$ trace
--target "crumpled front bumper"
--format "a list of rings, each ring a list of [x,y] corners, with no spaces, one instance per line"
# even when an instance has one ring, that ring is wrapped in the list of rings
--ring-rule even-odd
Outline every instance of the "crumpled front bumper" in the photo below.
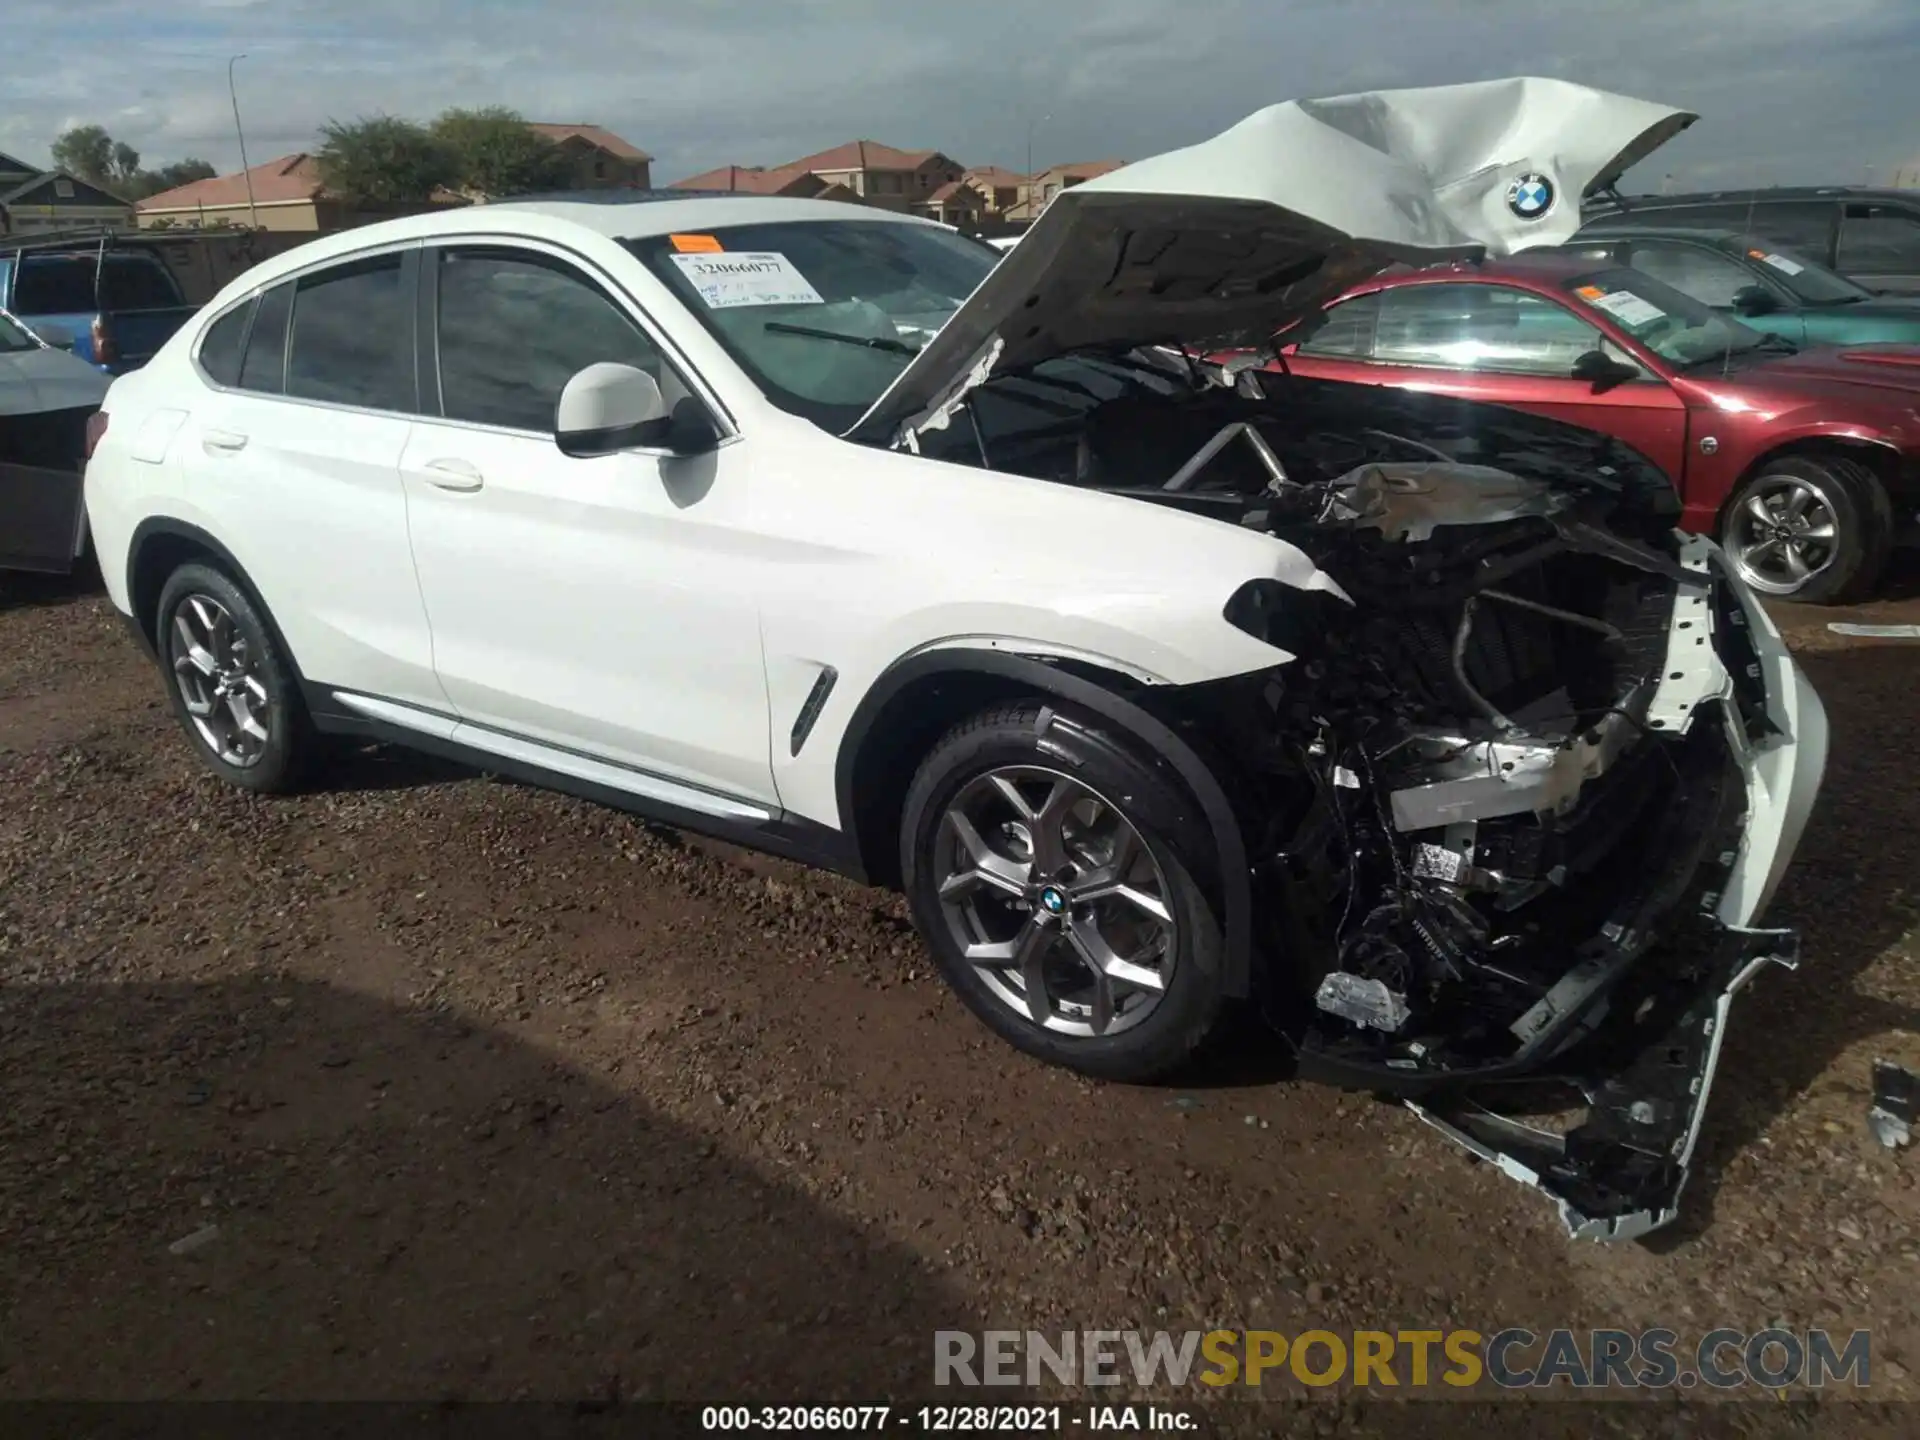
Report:
[[[1725,873],[1718,890],[1701,897],[1703,944],[1683,962],[1683,994],[1664,1023],[1646,1028],[1626,1051],[1608,1053],[1605,1068],[1561,1077],[1585,1095],[1585,1123],[1562,1135],[1501,1112],[1495,1089],[1404,1102],[1423,1120],[1510,1176],[1538,1188],[1556,1203],[1572,1237],[1614,1241],[1643,1236],[1675,1219],[1700,1133],[1734,997],[1749,980],[1772,963],[1795,967],[1799,950],[1793,932],[1758,927],[1803,834],[1824,774],[1829,735],[1825,711],[1764,610],[1724,564],[1717,546],[1702,537],[1688,537],[1680,561],[1710,583],[1682,588],[1676,598],[1663,679],[1647,716],[1650,727],[1685,735],[1698,715],[1717,717],[1746,788],[1746,813],[1736,849],[1717,857]]]

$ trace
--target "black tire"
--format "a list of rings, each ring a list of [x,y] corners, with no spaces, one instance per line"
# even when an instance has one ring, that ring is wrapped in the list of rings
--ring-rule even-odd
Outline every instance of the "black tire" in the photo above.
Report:
[[[1150,749],[1083,712],[1022,702],[995,708],[965,721],[943,736],[921,765],[905,797],[900,841],[903,882],[918,929],[947,980],[976,1016],[1013,1045],[1039,1059],[1098,1079],[1140,1083],[1163,1078],[1189,1062],[1214,1030],[1224,1008],[1224,939],[1215,903],[1194,876],[1212,872],[1213,841],[1195,803]],[[1132,828],[1158,868],[1166,908],[1174,923],[1173,964],[1163,990],[1140,1019],[1118,1033],[1074,1035],[1049,1030],[993,992],[951,931],[940,895],[940,847],[949,808],[980,778],[1008,767],[1039,767],[1089,788]]]
[[[166,581],[158,602],[155,625],[156,647],[173,712],[200,758],[212,772],[232,785],[258,793],[279,794],[297,790],[316,754],[317,738],[289,661],[277,645],[257,606],[227,574],[207,563],[193,562],[178,567]],[[196,600],[211,601],[231,619],[232,629],[244,643],[244,671],[265,691],[265,738],[243,764],[222,755],[189,712],[185,686],[177,672],[183,649],[175,619]]]
[[[1785,455],[1765,462],[1732,496],[1724,510],[1720,540],[1748,584],[1765,596],[1807,604],[1841,604],[1868,597],[1883,579],[1891,552],[1894,528],[1891,502],[1877,474],[1859,462],[1834,454]],[[1799,586],[1788,589],[1784,577],[1771,576],[1748,556],[1754,535],[1746,506],[1757,497],[1777,495],[1786,487],[1803,487],[1813,492],[1832,515],[1835,536],[1830,558]]]

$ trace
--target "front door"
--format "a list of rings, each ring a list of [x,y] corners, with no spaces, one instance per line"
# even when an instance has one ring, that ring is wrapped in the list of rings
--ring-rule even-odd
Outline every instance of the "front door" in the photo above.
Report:
[[[485,749],[513,736],[725,796],[774,803],[767,699],[754,576],[756,554],[742,527],[749,477],[742,443],[688,458],[637,451],[586,459],[564,456],[553,442],[554,406],[567,379],[593,362],[618,361],[652,372],[670,404],[690,392],[625,299],[605,280],[568,259],[516,242],[429,249],[421,279],[431,290],[437,396],[429,398],[402,457],[416,567],[430,622],[436,671],[455,712]]]

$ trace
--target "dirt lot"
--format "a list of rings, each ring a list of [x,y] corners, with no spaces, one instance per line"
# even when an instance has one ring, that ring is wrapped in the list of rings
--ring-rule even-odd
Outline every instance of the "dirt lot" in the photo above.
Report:
[[[1870,1326],[1878,1397],[1920,1398],[1920,1154],[1878,1151],[1862,1125],[1874,1055],[1920,1065],[1912,827],[1920,814],[1912,748],[1920,643],[1836,641],[1824,612],[1783,615],[1830,710],[1836,739],[1825,800],[1776,914],[1805,930],[1803,969],[1768,974],[1739,1004],[1687,1218],[1656,1247],[1571,1247],[1540,1198],[1467,1159],[1398,1109],[1284,1081],[1270,1042],[1251,1034],[1183,1089],[1102,1088],[1032,1064],[989,1037],[943,990],[889,896],[653,830],[620,815],[386,751],[352,755],[311,795],[251,800],[201,774],[103,596],[80,585],[6,580],[0,597],[0,1396],[878,1398],[926,1393],[934,1328],[1642,1327]],[[1864,608],[1874,618],[1920,618],[1909,600]]]

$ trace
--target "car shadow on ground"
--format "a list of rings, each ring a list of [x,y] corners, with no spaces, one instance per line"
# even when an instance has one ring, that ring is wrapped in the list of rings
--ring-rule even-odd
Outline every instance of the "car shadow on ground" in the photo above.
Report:
[[[0,1395],[9,1398],[651,1399],[879,1402],[929,1393],[935,1328],[980,1329],[942,1276],[905,1248],[829,1212],[794,1179],[733,1157],[730,1134],[705,1134],[520,1040],[443,1012],[407,1010],[329,985],[267,978],[210,984],[62,985],[0,988],[0,1234]]]
[[[88,596],[104,593],[104,584],[96,565],[88,558],[80,563],[73,573],[62,575],[0,569],[0,610],[69,604]]]
[[[1701,1233],[1712,1221],[1714,1199],[1728,1161],[1749,1146],[1851,1048],[1897,1030],[1920,1031],[1920,1009],[1876,998],[1857,987],[1862,972],[1920,923],[1909,825],[1920,781],[1913,770],[1912,729],[1915,701],[1920,698],[1920,646],[1890,643],[1802,653],[1798,659],[1824,703],[1831,728],[1831,747],[1822,795],[1780,892],[1763,923],[1795,927],[1801,934],[1802,962],[1793,974],[1770,967],[1734,1000],[1724,1052],[1680,1222],[1656,1238],[1670,1249]],[[1857,1095],[1862,1127],[1870,1090],[1865,1059],[1830,1078]]]

